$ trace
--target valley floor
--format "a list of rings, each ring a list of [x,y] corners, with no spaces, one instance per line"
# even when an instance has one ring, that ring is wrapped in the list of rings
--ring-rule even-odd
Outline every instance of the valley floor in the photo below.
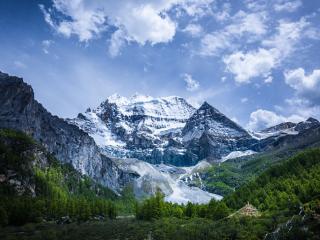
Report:
[[[61,240],[78,239],[76,240],[107,239],[119,239],[141,240],[145,239],[170,240],[177,240],[225,239],[262,239],[267,229],[267,223],[265,219],[249,219],[240,221],[228,219],[216,222],[206,219],[197,218],[193,219],[164,218],[156,221],[140,221],[133,219],[123,219],[111,220],[104,222],[98,222],[74,223],[63,225],[52,223],[27,224],[20,227],[8,227],[0,229],[0,239],[8,240],[21,239],[29,240],[34,239],[53,240],[57,239]],[[260,226],[254,229],[250,226]]]
[[[11,227],[0,228],[0,239],[7,240],[14,240],[18,239],[29,240],[71,240],[75,239],[80,240],[110,240],[120,239],[133,240],[172,240],[187,240],[228,239],[243,239],[247,240],[260,239],[320,239],[320,219],[316,216],[305,216],[301,218],[297,215],[293,217],[288,217],[284,224],[274,228],[277,224],[277,220],[266,216],[256,217],[227,218],[217,221],[201,218],[187,218],[183,219],[171,218],[165,218],[152,221],[141,221],[131,218],[124,218],[113,220],[109,220],[102,222],[94,222],[94,221],[61,225],[54,223],[31,223],[18,227],[9,226]]]

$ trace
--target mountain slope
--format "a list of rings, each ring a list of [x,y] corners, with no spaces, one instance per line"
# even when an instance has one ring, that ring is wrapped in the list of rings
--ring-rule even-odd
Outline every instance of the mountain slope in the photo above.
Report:
[[[83,174],[86,174],[102,184],[114,190],[119,190],[123,184],[119,176],[125,175],[116,166],[110,159],[102,155],[94,140],[85,132],[61,119],[56,116],[52,116],[43,106],[34,99],[34,95],[32,87],[23,82],[22,78],[14,77],[0,72],[0,128],[7,128],[20,130],[26,133],[44,145],[48,151],[64,163],[70,163],[79,171]]]
[[[319,198],[320,194],[320,149],[317,148],[304,151],[285,161],[268,169],[254,180],[242,186],[234,193],[224,199],[228,206],[237,209],[241,207],[249,201],[262,210],[279,210],[292,209],[298,212],[299,208],[299,203],[302,204],[309,202],[315,198]]]
[[[260,140],[257,144],[251,147],[253,149],[260,152],[275,151],[281,149],[292,149],[297,148],[301,149],[305,146],[306,147],[311,145],[319,139],[319,134],[320,122],[313,118],[309,118],[305,121],[303,121],[293,125],[285,125],[290,127],[283,128],[284,124],[277,125],[264,131],[264,133],[268,132],[269,136]]]
[[[232,192],[238,187],[252,179],[253,179],[265,170],[302,150],[315,147],[320,147],[320,122],[316,123],[317,120],[310,125],[310,121],[305,121],[297,124],[303,129],[295,134],[281,134],[278,136],[272,136],[260,141],[252,147],[256,151],[261,151],[255,155],[240,157],[241,158],[230,159],[218,165],[217,164],[199,173],[207,190],[224,196]]]
[[[6,213],[7,223],[20,225],[29,222],[40,221],[43,219],[51,220],[66,216],[80,220],[85,220],[89,218],[93,215],[108,215],[108,211],[111,211],[111,200],[121,199],[116,194],[109,189],[97,183],[90,178],[78,172],[69,164],[62,164],[58,161],[39,144],[28,136],[21,132],[7,129],[0,129],[0,209]],[[1,223],[5,215],[1,215]]]

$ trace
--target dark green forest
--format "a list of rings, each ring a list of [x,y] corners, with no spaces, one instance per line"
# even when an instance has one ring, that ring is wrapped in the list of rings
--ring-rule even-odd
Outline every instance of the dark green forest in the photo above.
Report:
[[[210,204],[191,204],[181,205],[165,202],[162,193],[158,191],[155,196],[138,202],[134,198],[130,188],[126,189],[120,197],[87,177],[79,174],[71,166],[61,164],[30,138],[21,133],[9,130],[0,130],[0,161],[1,167],[0,174],[10,171],[17,176],[15,180],[20,182],[19,188],[14,188],[8,184],[0,183],[0,219],[2,227],[0,233],[0,239],[157,239],[308,239],[320,239],[320,149],[316,148],[303,151],[290,158],[277,161],[260,174],[241,184],[235,191],[231,191],[220,201],[211,200]],[[247,216],[239,210],[249,202],[256,208],[257,214],[253,216]],[[127,216],[135,214],[135,218]]]
[[[70,220],[80,221],[84,221],[94,217],[99,218],[107,218],[114,219],[119,212],[132,212],[135,205],[135,200],[130,189],[126,189],[122,195],[124,197],[119,197],[110,190],[96,183],[88,177],[82,175],[75,171],[71,165],[67,164],[61,164],[32,139],[23,133],[10,130],[0,130],[0,161],[1,167],[0,174],[13,175],[14,178],[5,183],[0,184],[0,220],[2,225],[21,225],[30,222],[40,222],[44,219],[48,221],[51,220],[57,220],[63,217],[68,216]]]

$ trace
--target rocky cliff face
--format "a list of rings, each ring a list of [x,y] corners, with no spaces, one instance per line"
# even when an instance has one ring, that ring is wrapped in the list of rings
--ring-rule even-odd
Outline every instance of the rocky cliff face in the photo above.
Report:
[[[76,170],[91,177],[100,183],[114,190],[119,190],[124,182],[127,178],[123,172],[108,158],[101,154],[99,149],[92,138],[85,132],[81,130],[76,126],[68,123],[62,119],[52,115],[39,103],[34,98],[32,87],[23,82],[22,78],[12,77],[4,73],[0,73],[0,128],[8,128],[20,130],[26,133],[44,145],[49,152],[53,154],[56,158],[65,163],[71,163]]]
[[[8,193],[15,195],[23,195],[36,196],[36,192],[35,167],[43,169],[49,166],[48,156],[42,147],[36,144],[33,140],[22,133],[9,130],[0,129],[0,188]]]

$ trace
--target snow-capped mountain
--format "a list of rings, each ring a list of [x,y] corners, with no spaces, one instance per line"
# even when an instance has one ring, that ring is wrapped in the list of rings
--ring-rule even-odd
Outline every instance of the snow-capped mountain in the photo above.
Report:
[[[154,98],[149,96],[135,95],[130,98],[123,97],[116,94],[109,97],[95,109],[88,109],[84,114],[79,114],[77,118],[68,120],[92,136],[103,151],[107,155],[120,158],[135,158],[147,161],[154,164],[167,163],[179,166],[195,165],[199,161],[207,157],[211,157],[215,159],[219,159],[223,156],[233,151],[248,149],[248,145],[255,141],[245,130],[207,103],[205,103],[197,110],[183,98],[179,97],[170,97]]]
[[[142,159],[153,163],[168,162],[169,158],[176,156],[176,158],[183,157],[185,150],[178,137],[186,122],[196,109],[183,98],[173,96],[169,97],[155,98],[149,96],[135,95],[130,98],[126,98],[116,94],[109,97],[95,109],[88,109],[84,114],[79,114],[77,118],[67,120],[90,134],[101,148],[108,155],[116,157],[128,157]]]
[[[203,183],[204,179],[201,172],[215,162],[221,162],[236,158],[269,151],[276,151],[280,149],[301,148],[308,146],[318,146],[320,135],[320,124],[318,120],[311,118],[299,123],[286,123],[261,131],[261,135],[265,134],[266,138],[257,139],[206,102],[198,109],[193,108],[185,99],[178,97],[171,97],[155,98],[148,96],[136,95],[130,98],[113,95],[94,109],[88,109],[84,114],[80,113],[77,118],[65,120],[52,115],[39,103],[35,100],[32,88],[20,79],[0,72],[0,104],[0,127],[21,130],[32,137],[41,144],[62,163],[70,163],[79,173],[87,175],[100,184],[108,187],[116,192],[120,192],[127,185],[133,185],[137,196],[150,195],[159,187],[166,195],[166,200],[174,202],[185,202],[189,201],[201,203],[207,202],[213,197],[217,199],[222,197],[205,191],[206,187]]]
[[[269,137],[274,137],[282,135],[294,135],[299,133],[295,130],[295,128],[297,124],[295,123],[289,122],[285,122],[256,132],[251,132],[252,136],[257,139],[260,140],[265,139]]]
[[[309,145],[312,141],[318,137],[318,131],[320,127],[320,122],[316,119],[312,118],[308,118],[307,120],[297,123],[283,123],[252,134],[253,137],[259,140],[258,142],[251,147],[251,149],[258,152],[271,151],[277,148],[284,147],[286,146],[291,147],[301,144],[305,141],[305,145]]]
[[[251,145],[257,141],[251,137],[246,130],[241,127],[209,104],[206,102],[190,117],[182,131],[182,140],[187,149],[190,156],[194,157],[197,161],[209,157],[218,160],[224,156],[234,151],[244,151],[249,149]]]
[[[311,118],[309,118],[305,121],[299,122],[300,123],[285,122],[256,132],[251,132],[251,135],[255,138],[259,140],[262,140],[271,137],[277,137],[289,135],[296,135],[300,133],[301,132],[314,127],[318,127],[320,123],[317,119]]]

